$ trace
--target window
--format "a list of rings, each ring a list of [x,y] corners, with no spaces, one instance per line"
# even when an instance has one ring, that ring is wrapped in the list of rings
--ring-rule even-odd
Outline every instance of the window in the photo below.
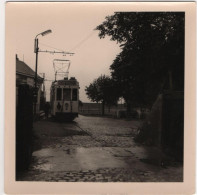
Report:
[[[77,101],[78,99],[78,93],[77,95],[78,91],[77,89],[73,89],[72,92],[72,101]]]
[[[61,100],[62,98],[62,88],[57,88],[56,100]]]
[[[71,89],[65,88],[63,90],[63,100],[66,101],[70,101],[71,99]]]

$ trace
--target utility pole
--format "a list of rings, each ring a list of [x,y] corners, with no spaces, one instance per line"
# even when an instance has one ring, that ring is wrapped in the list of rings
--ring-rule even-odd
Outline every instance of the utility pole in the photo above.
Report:
[[[35,41],[35,46],[36,60],[35,71],[34,86],[34,94],[33,92],[34,100],[34,116],[36,116],[36,112],[37,100],[38,93],[37,82],[37,71],[38,57],[38,49],[39,51],[38,44],[38,40],[36,36]]]
[[[34,103],[34,117],[36,117],[36,112],[37,100],[38,94],[37,79],[37,74],[38,58],[38,54],[39,50],[38,43],[38,38],[36,38],[40,35],[44,36],[52,32],[51,30],[47,30],[43,32],[36,35],[34,45],[35,43],[34,48],[34,53],[36,53],[36,60],[35,69],[34,84],[35,84],[34,87],[33,97]]]

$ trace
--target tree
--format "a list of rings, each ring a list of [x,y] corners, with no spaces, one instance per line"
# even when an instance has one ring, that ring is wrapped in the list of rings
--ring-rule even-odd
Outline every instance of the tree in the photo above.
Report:
[[[99,31],[99,37],[103,38],[106,36],[110,36],[112,41],[116,41],[119,43],[122,50],[121,52],[110,66],[112,78],[113,78],[117,87],[121,89],[120,96],[123,96],[128,105],[133,104],[141,106],[151,106],[158,94],[164,89],[184,90],[184,13],[182,12],[137,12],[118,12],[111,16],[107,16],[105,21],[95,29]]]
[[[117,91],[117,90],[114,85],[114,81],[108,76],[102,75],[96,79],[88,86],[86,86],[85,90],[88,97],[91,101],[96,102],[102,102],[102,115],[104,115],[105,105],[107,105],[109,106],[117,103],[119,97]]]

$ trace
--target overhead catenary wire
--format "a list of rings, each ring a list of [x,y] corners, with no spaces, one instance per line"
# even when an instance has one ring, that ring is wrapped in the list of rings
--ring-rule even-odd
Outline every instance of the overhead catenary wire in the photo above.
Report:
[[[56,48],[44,43],[40,42],[39,44],[43,45],[50,48],[55,49],[59,51],[62,51],[63,53],[64,50]]]
[[[73,51],[79,47],[86,41],[93,36],[96,32],[97,31],[93,31],[83,39],[77,44],[72,48],[71,47],[70,51]]]
[[[94,29],[90,34],[89,34],[83,39],[79,42],[70,50],[68,51],[73,51],[80,47],[80,46],[92,37],[96,32]],[[40,42],[40,44],[45,46],[56,50],[62,52],[64,52],[64,50],[60,49],[44,43],[42,42]],[[62,66],[65,65],[67,63],[57,62],[55,63],[60,65],[61,64]],[[66,72],[64,72],[68,74],[68,70],[70,66],[71,65],[69,64],[66,65],[69,65],[69,66]],[[50,79],[49,79],[45,79],[45,81],[54,81]],[[53,66],[55,73],[56,71],[54,65],[54,64],[53,62]],[[61,68],[66,68],[64,67],[62,67],[58,69],[59,70],[63,69]],[[61,61],[65,61],[67,60],[63,60]]]
[[[83,39],[79,42],[73,47],[68,51],[73,51],[77,49],[79,47],[90,38],[97,32],[95,30],[93,31],[89,34]],[[40,44],[50,48],[55,49],[59,51],[64,52],[64,50],[54,47],[50,45],[46,44],[42,42],[40,42]]]

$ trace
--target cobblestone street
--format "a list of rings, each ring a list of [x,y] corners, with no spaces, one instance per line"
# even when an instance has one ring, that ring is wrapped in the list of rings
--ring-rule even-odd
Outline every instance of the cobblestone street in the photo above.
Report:
[[[138,120],[127,121],[123,119],[119,119],[83,116],[81,115],[76,120],[70,123],[60,123],[50,119],[38,121],[34,125],[35,142],[33,156],[29,170],[18,174],[16,179],[19,181],[43,181],[66,182],[179,182],[183,181],[183,166],[179,163],[161,153],[158,148],[146,147],[135,143],[133,139],[141,122]]]

